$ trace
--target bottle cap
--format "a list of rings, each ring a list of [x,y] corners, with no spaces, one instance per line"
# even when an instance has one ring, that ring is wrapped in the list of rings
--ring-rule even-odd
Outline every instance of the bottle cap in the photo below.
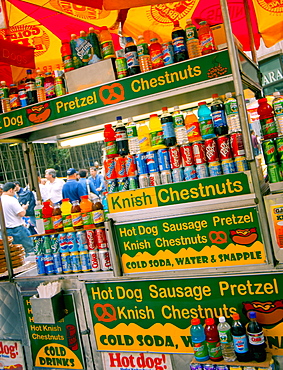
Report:
[[[28,74],[32,74],[32,70],[30,69],[29,69],[25,72]]]
[[[95,31],[94,27],[89,27],[89,32],[94,32]]]
[[[173,110],[175,110],[173,111],[179,110],[179,106],[174,106]]]
[[[46,72],[45,74],[46,76],[50,76],[51,74],[51,72]]]
[[[126,37],[125,40],[126,38],[126,43],[133,43],[134,42],[132,37]]]
[[[150,39],[150,42],[157,42],[159,40],[157,38],[154,38]]]
[[[130,116],[127,120],[128,122],[132,122],[133,120],[132,116],[131,118]]]
[[[226,322],[226,320],[224,316],[220,316],[219,318],[219,322],[222,323]]]
[[[77,37],[76,34],[71,34],[71,38],[76,38]]]
[[[206,21],[203,21],[199,22],[199,25],[206,25],[208,23]]]
[[[6,84],[6,81],[1,81],[0,83],[3,85],[4,84]]]
[[[218,94],[212,94],[212,97],[213,99],[218,97]]]
[[[79,197],[82,199],[88,199],[88,195],[84,195],[84,196]]]
[[[187,18],[186,23],[192,23],[192,19],[188,19]]]
[[[66,198],[62,199],[62,202],[67,201],[69,201],[69,198]]]
[[[250,311],[249,314],[249,318],[251,319],[255,319],[256,317],[256,312],[252,311]]]
[[[151,114],[150,117],[158,117],[158,115],[156,114]]]
[[[195,318],[191,320],[191,325],[199,325],[200,323],[200,319],[199,318]]]
[[[166,107],[162,107],[162,110],[163,112],[168,110],[168,108]]]
[[[86,32],[83,30],[80,31],[80,36],[86,36]]]
[[[10,84],[11,87],[17,86],[14,84]]]
[[[240,319],[240,315],[237,313],[236,313],[232,315],[233,320],[236,321]]]
[[[199,101],[198,106],[205,105],[206,105],[206,102],[200,102]]]
[[[213,325],[215,321],[214,320],[213,318],[209,318],[205,319],[205,324],[208,325]]]
[[[232,97],[232,93],[230,92],[228,92],[225,94],[226,98],[231,98]]]
[[[277,91],[273,93],[273,96],[280,96],[280,92],[278,91]]]
[[[117,116],[116,118],[117,122],[118,120],[122,120],[122,116]]]
[[[179,26],[179,21],[173,21],[174,26],[177,27]]]
[[[260,103],[264,103],[268,101],[267,100],[266,98],[262,98],[258,100],[259,105]]]
[[[103,30],[108,30],[107,26],[102,26],[101,28],[101,32]]]

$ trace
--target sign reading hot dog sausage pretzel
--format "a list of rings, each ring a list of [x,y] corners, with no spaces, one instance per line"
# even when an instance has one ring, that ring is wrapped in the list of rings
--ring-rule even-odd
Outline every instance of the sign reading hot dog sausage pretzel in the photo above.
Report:
[[[122,261],[123,273],[132,273],[154,271],[178,270],[200,268],[236,266],[265,263],[266,259],[256,207],[249,207],[188,216],[134,223],[120,224],[115,226],[116,233]]]

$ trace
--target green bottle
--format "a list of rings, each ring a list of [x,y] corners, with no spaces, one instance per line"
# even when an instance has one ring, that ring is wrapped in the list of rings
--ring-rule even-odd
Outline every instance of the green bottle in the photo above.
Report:
[[[76,34],[72,34],[71,36],[70,47],[71,45],[72,56],[74,67],[75,69],[79,68],[83,66],[83,63],[79,57],[78,57],[76,48],[77,46],[77,38]]]
[[[99,60],[103,59],[102,58],[99,41],[97,36],[93,27],[90,27],[89,30],[89,32],[87,36],[88,40],[91,44],[93,48],[93,54],[96,55]]]

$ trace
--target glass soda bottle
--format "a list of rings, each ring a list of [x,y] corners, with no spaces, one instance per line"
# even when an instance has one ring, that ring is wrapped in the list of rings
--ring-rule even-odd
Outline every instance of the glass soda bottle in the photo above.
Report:
[[[112,126],[112,124],[105,124],[104,127],[104,139],[106,151],[106,157],[109,158],[113,158],[118,156],[118,154],[116,142],[116,135],[114,130]]]
[[[138,54],[138,58],[141,72],[146,72],[151,70],[152,68],[151,58],[150,57],[148,45],[145,41],[143,36],[141,35],[139,36],[138,37],[137,50]]]
[[[229,133],[237,132],[241,131],[241,129],[240,120],[238,110],[237,100],[233,97],[231,92],[229,92],[225,94],[226,100],[225,98],[224,104],[227,120],[228,127]]]
[[[164,63],[162,53],[162,47],[157,38],[154,38],[150,40],[149,52],[150,54],[152,66],[152,69],[156,69],[164,66]]]
[[[27,72],[27,76],[25,82],[25,87],[28,100],[28,105],[37,103],[38,102],[37,97],[36,85],[35,80],[32,75],[32,70],[29,69],[25,72]]]
[[[240,317],[238,313],[236,313],[232,315],[233,319],[233,322],[231,328],[232,337],[233,337],[234,348],[236,355],[238,361],[243,362],[248,362],[252,360],[251,354],[249,350],[248,341],[246,333],[246,330],[242,323],[239,321]]]
[[[138,129],[138,136],[140,148],[141,153],[146,152],[151,150],[150,140],[150,136],[149,129],[146,123],[146,121],[144,121],[140,123]]]
[[[218,332],[217,327],[213,318],[209,318],[205,320],[205,329],[204,327],[205,336],[207,344],[209,357],[212,361],[219,361],[223,360],[220,341]]]
[[[193,23],[191,19],[187,19],[186,22],[185,32],[186,36],[186,43],[189,59],[193,59],[193,58],[201,56],[201,51],[199,43],[197,30]]]
[[[150,138],[150,142],[152,150],[156,150],[166,148],[164,144],[164,140],[162,126],[157,114],[151,114],[150,117],[149,122]]]
[[[228,134],[228,127],[225,114],[225,108],[222,99],[217,95],[219,94],[213,94],[212,96],[213,100],[211,104],[211,111],[214,129],[215,135],[220,136]]]
[[[256,312],[250,310],[249,315],[250,321],[247,326],[247,333],[250,347],[252,355],[255,361],[260,362],[262,362],[266,360],[266,352],[265,350],[266,346],[263,332],[262,327],[256,320]]]
[[[202,140],[201,132],[200,131],[200,127],[197,116],[191,111],[188,111],[186,116],[185,119],[185,124],[188,140],[191,143]]]
[[[113,42],[111,34],[106,26],[102,26],[104,27],[101,27],[100,38],[100,42],[101,52],[103,59],[114,58],[115,58],[115,51]]]
[[[205,334],[203,326],[200,323],[200,318],[196,318],[191,320],[191,326],[190,330],[192,345],[193,343],[194,355],[196,360],[201,362],[203,361],[207,361],[209,358],[207,346],[205,339]]]
[[[174,109],[173,113],[173,117],[174,129],[176,137],[177,145],[182,145],[188,143],[188,138],[186,129],[184,121],[183,113],[180,111],[179,106],[175,106]]]
[[[82,217],[83,227],[85,229],[89,229],[94,228],[94,226],[92,214],[92,202],[88,199],[88,195],[84,195],[86,196],[81,196],[81,200],[80,205]]]
[[[209,26],[206,21],[202,21],[198,24],[200,24],[200,29],[199,27],[198,33],[199,41],[202,55],[205,55],[213,52],[216,51],[216,47],[215,47],[213,34]]]
[[[134,42],[132,38],[133,37],[126,37],[125,54],[126,59],[128,68],[128,72],[129,76],[137,74],[141,72],[139,64],[138,56],[137,47]]]
[[[176,145],[176,135],[174,129],[173,117],[172,116],[168,111],[168,108],[166,107],[162,107],[161,123],[163,131],[164,140],[164,144],[168,147]]]
[[[202,139],[207,139],[215,137],[214,128],[211,114],[211,110],[207,107],[206,102],[199,102],[198,105],[199,106],[197,114],[198,114],[198,118]]]
[[[61,212],[62,212],[63,226],[64,232],[70,232],[74,231],[72,223],[72,219],[71,214],[72,205],[67,197],[66,199],[62,199]]]
[[[277,124],[277,126],[279,130],[279,134],[282,135],[283,135],[283,96],[279,93],[281,92],[277,91],[273,93],[274,98],[272,102],[273,109]]]
[[[46,95],[46,99],[51,99],[55,97],[56,97],[55,90],[55,84],[54,79],[50,71],[45,73],[44,86]]]
[[[117,151],[119,155],[124,156],[122,155],[127,155],[129,152],[128,144],[127,131],[125,126],[122,121],[122,117],[120,116],[118,116],[117,118],[116,116],[117,124],[115,128],[116,141]]]
[[[55,232],[62,232],[63,230],[63,222],[61,208],[59,203],[55,203],[54,206],[52,214],[52,218],[53,228]]]
[[[224,360],[225,361],[231,362],[236,360],[236,357],[234,349],[233,340],[231,333],[231,326],[226,321],[225,317],[221,316],[220,318],[219,316],[219,323],[217,327],[218,333],[219,331],[219,336],[220,340],[222,353]]]
[[[42,211],[43,221],[44,225],[45,233],[49,234],[54,232],[52,220],[53,211],[53,207],[51,206],[50,202],[43,202],[43,206]]]
[[[278,133],[276,123],[274,119],[273,109],[272,108],[268,103],[266,98],[263,98],[258,100],[259,105],[257,109],[257,114],[258,112],[261,128],[261,129],[264,140],[270,139],[274,138],[278,136]]]
[[[137,127],[135,122],[134,122],[132,117],[129,117],[128,119],[128,123],[126,127],[128,140],[129,152],[131,155],[140,153],[140,147],[139,143]]]
[[[179,62],[188,59],[188,55],[186,45],[186,34],[184,30],[180,27],[179,22],[180,21],[174,21],[174,27],[172,31],[172,41],[174,53],[174,62]]]
[[[17,109],[21,107],[20,99],[19,98],[18,89],[16,85],[11,83],[9,92],[10,106],[11,110],[13,110]]]
[[[71,213],[72,225],[75,230],[80,229],[83,227],[82,217],[80,205],[78,200],[74,200],[76,201],[72,201]]]

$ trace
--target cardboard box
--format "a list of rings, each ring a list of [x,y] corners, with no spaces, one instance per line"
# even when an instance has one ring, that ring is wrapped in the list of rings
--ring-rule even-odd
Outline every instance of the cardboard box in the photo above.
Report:
[[[227,48],[227,41],[225,32],[223,24],[219,24],[210,27],[212,31],[214,37],[215,45],[216,46],[218,50],[220,50],[224,48]],[[234,34],[234,39],[235,43],[240,50],[243,50],[243,46],[242,45],[239,41]]]
[[[45,298],[31,297],[30,299],[32,310],[34,321],[34,323],[39,324],[54,324],[60,320],[65,316],[65,311],[64,299],[62,291],[50,298]]]

